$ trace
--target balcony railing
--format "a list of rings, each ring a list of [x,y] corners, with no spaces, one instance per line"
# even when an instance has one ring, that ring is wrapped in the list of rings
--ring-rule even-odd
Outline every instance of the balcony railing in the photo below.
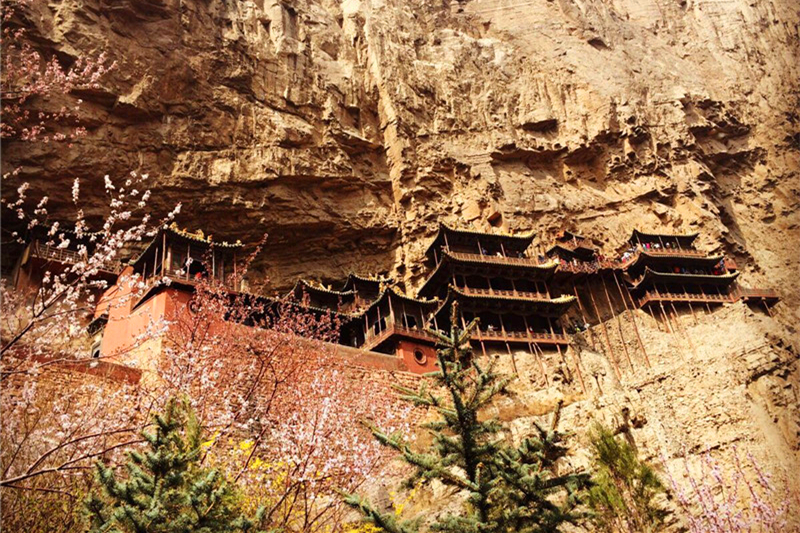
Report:
[[[489,263],[502,263],[511,265],[534,266],[542,266],[542,263],[532,258],[526,257],[510,257],[502,255],[486,255],[462,252],[454,252],[450,251],[448,252],[453,258],[468,261],[475,261]]]
[[[88,260],[87,256],[77,251],[47,245],[37,241],[32,244],[31,251],[32,256],[40,259],[74,265],[80,262],[84,262]],[[99,269],[102,271],[114,273],[118,274],[122,269],[122,263],[118,261],[108,261]]]
[[[558,271],[573,273],[577,274],[582,273],[596,273],[601,268],[602,264],[598,261],[584,262],[582,261],[572,262],[561,260],[558,266]]]
[[[428,342],[435,343],[437,339],[425,331],[419,328],[411,328],[403,326],[393,322],[389,322],[386,328],[376,334],[371,329],[362,347],[363,349],[370,350],[381,344],[393,335],[401,335],[415,339]]]
[[[698,257],[702,258],[707,257],[708,254],[702,251],[692,249],[670,248],[660,248],[656,249],[654,248],[646,249],[640,245],[636,245],[637,252],[644,252],[651,255],[670,256],[674,256],[678,257],[683,256]]]
[[[731,303],[736,301],[739,297],[737,293],[723,294],[703,294],[681,293],[671,293],[648,291],[639,299],[639,307],[651,302],[656,302],[660,301],[675,302],[704,303]]]
[[[492,296],[512,298],[549,299],[546,293],[511,290],[504,290],[464,287],[459,287],[458,290],[467,295],[486,296]]]
[[[473,340],[482,341],[521,342],[553,344],[568,344],[570,341],[567,335],[560,333],[539,332],[531,331],[514,331],[492,330],[479,330],[472,337]]]
[[[743,299],[778,299],[781,297],[777,291],[770,289],[748,288],[739,288],[739,293]]]

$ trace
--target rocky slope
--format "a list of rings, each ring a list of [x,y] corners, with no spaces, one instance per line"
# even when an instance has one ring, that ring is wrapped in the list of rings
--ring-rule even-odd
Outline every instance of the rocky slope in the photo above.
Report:
[[[119,64],[100,90],[82,94],[89,135],[71,149],[6,143],[2,166],[22,165],[22,177],[67,206],[71,179],[76,175],[100,186],[103,174],[123,175],[132,169],[152,175],[160,209],[183,201],[182,224],[222,237],[254,241],[267,231],[271,242],[259,265],[278,291],[300,275],[331,281],[351,271],[391,273],[414,288],[425,274],[418,262],[439,220],[486,229],[536,229],[545,237],[563,226],[590,236],[609,255],[617,253],[633,228],[701,232],[700,248],[732,254],[742,268],[744,284],[777,288],[783,297],[775,320],[759,317],[738,328],[749,315],[738,306],[693,329],[693,348],[650,326],[657,369],[632,373],[607,394],[595,390],[566,416],[583,425],[592,409],[624,405],[657,422],[643,437],[656,452],[661,427],[671,442],[660,447],[674,454],[683,436],[691,450],[712,441],[726,447],[750,439],[763,451],[776,450],[778,467],[797,463],[797,335],[800,204],[800,14],[794,1],[599,0],[343,0],[203,0],[44,0],[32,3],[25,15],[38,45],[66,59],[105,50]],[[760,373],[735,353],[750,346],[771,370]],[[664,413],[664,397],[676,408],[674,422]],[[697,422],[696,405],[707,405],[710,412]],[[681,375],[681,353],[693,373]],[[556,384],[541,394],[564,395]],[[698,379],[715,384],[698,392]],[[733,389],[735,403],[724,404]],[[526,389],[536,395],[541,383]]]

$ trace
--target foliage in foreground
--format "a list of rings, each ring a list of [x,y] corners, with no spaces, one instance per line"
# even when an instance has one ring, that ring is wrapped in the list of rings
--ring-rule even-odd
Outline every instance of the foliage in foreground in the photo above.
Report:
[[[665,494],[665,489],[652,467],[639,459],[635,448],[628,441],[618,438],[607,428],[598,424],[593,430],[590,437],[595,469],[593,480],[594,484],[588,494],[587,503],[593,512],[592,522],[599,532],[651,533],[662,530],[668,513],[658,502],[659,496]]]
[[[586,516],[580,509],[583,495],[589,484],[588,474],[560,473],[557,464],[568,452],[563,435],[557,431],[558,411],[550,428],[535,427],[535,433],[514,447],[500,436],[503,426],[497,420],[484,417],[483,412],[495,397],[505,392],[510,380],[494,372],[491,363],[486,369],[472,358],[469,341],[477,320],[462,329],[458,327],[459,319],[458,306],[453,305],[449,336],[433,330],[442,348],[437,352],[439,369],[433,376],[440,389],[431,390],[424,386],[418,391],[402,389],[408,402],[434,409],[439,419],[421,426],[430,432],[433,442],[426,451],[416,451],[398,434],[389,435],[375,428],[374,434],[381,443],[399,452],[401,459],[416,469],[408,484],[437,480],[465,496],[460,513],[447,515],[429,526],[430,530],[456,533],[539,533],[559,531],[565,523],[580,523]],[[412,533],[428,528],[418,520],[401,521],[394,513],[382,513],[372,503],[352,493],[344,498],[346,502],[361,513],[365,521],[389,533]]]
[[[154,415],[155,432],[142,432],[148,446],[145,452],[131,451],[126,466],[128,472],[126,480],[120,480],[113,470],[99,462],[96,464],[98,481],[103,490],[101,494],[94,493],[86,501],[87,515],[91,533],[126,532],[173,533],[205,532],[212,533],[253,531],[260,516],[250,520],[239,511],[237,491],[219,471],[201,466],[201,431],[198,421],[188,404],[173,399],[168,403],[164,415]]]

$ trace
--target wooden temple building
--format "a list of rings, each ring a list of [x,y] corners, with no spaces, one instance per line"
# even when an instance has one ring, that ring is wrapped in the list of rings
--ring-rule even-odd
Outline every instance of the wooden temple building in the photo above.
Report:
[[[181,230],[174,225],[161,228],[144,250],[124,267],[120,263],[102,274],[113,284],[99,299],[89,331],[94,338],[93,356],[109,356],[128,350],[153,321],[172,316],[188,305],[199,280],[214,279],[235,295],[243,293],[270,303],[288,302],[316,314],[335,313],[341,326],[339,344],[398,358],[401,368],[418,374],[436,370],[436,338],[425,330],[448,330],[452,303],[460,303],[462,327],[476,317],[481,321],[472,341],[477,350],[516,354],[522,351],[540,356],[546,351],[562,353],[571,343],[571,334],[601,323],[609,351],[611,346],[605,323],[616,314],[632,308],[643,308],[654,315],[683,305],[693,312],[697,305],[707,308],[740,300],[761,305],[767,310],[779,300],[775,291],[741,288],[737,282],[739,273],[735,263],[721,255],[705,253],[695,248],[696,234],[649,233],[634,229],[621,260],[604,260],[590,239],[569,231],[560,232],[541,256],[531,251],[534,234],[503,234],[457,229],[442,223],[424,255],[430,272],[414,296],[405,292],[390,278],[349,274],[343,283],[326,285],[302,279],[282,298],[272,299],[249,294],[241,275],[242,243],[215,242],[211,236]],[[77,239],[70,248],[56,248],[37,238],[32,240],[13,270],[16,283],[33,284],[37,271],[78,262],[86,252]]]
[[[44,273],[49,272],[54,275],[65,273],[74,265],[86,262],[98,244],[96,234],[86,233],[80,236],[68,231],[59,231],[60,238],[49,236],[44,228],[34,227],[22,252],[17,259],[11,272],[11,284],[16,290],[23,291],[35,290],[40,287]],[[107,262],[97,274],[95,278],[106,280],[109,284],[113,284],[122,269],[122,265],[119,261]]]
[[[693,244],[698,234],[652,234],[634,230],[629,241],[633,252],[623,267],[630,292],[640,307],[668,304],[692,304],[711,305],[738,300],[735,281],[739,274],[733,261],[727,260],[721,255],[711,255],[696,249]]]
[[[590,263],[596,260],[597,256],[597,250],[588,238],[566,230],[562,230],[555,238],[553,243],[546,252],[546,256],[551,258],[558,259],[560,266],[573,265],[577,265],[581,263]]]
[[[242,289],[242,281],[237,277],[242,243],[215,242],[201,232],[193,233],[178,229],[174,224],[160,229],[145,249],[120,272],[116,284],[107,289],[97,304],[90,331],[96,338],[93,355],[108,356],[119,354],[132,348],[138,337],[155,323],[163,319],[170,320],[189,303],[195,285],[204,278],[214,278],[231,290],[238,291]],[[145,288],[139,292],[135,288],[140,282]]]
[[[528,255],[528,249],[533,240],[533,234],[517,235],[490,234],[457,229],[441,224],[433,242],[426,251],[427,261],[436,267],[419,290],[419,297],[437,297],[441,302],[432,318],[432,324],[436,329],[447,330],[450,325],[449,307],[456,300],[460,303],[462,326],[474,318],[480,318],[480,326],[473,340],[485,354],[488,346],[499,347],[509,352],[520,349],[533,352],[548,346],[559,351],[570,342],[561,323],[561,317],[576,299],[573,295],[553,297],[549,283],[559,263],[554,261],[542,262]]]
[[[388,287],[382,291],[378,297],[350,325],[354,332],[351,337],[356,340],[354,346],[367,350],[396,355],[403,360],[405,367],[412,371],[419,373],[434,371],[436,367],[436,339],[426,331],[431,316],[439,304],[439,300],[431,299],[413,298],[401,292],[395,287]]]
[[[357,293],[355,289],[341,290],[335,290],[320,284],[314,283],[300,278],[288,295],[286,296],[307,309],[317,310],[332,311],[345,314],[353,311],[356,307]]]

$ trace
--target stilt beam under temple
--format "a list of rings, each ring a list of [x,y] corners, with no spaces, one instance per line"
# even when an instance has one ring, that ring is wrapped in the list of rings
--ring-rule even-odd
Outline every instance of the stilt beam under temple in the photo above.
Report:
[[[538,347],[536,343],[530,343],[529,341],[528,345],[529,349],[534,355],[538,362],[543,375],[545,380],[546,385],[549,387],[550,383],[548,377],[546,367],[543,361],[543,357],[539,355]]]
[[[691,301],[689,301],[688,304],[690,311],[694,321],[695,325],[699,325],[699,323],[695,314],[692,307]],[[683,289],[684,293],[687,293],[685,285],[681,285],[682,289]],[[702,294],[702,286],[700,289]]]
[[[506,340],[505,342],[508,352],[511,357],[512,361],[512,365],[514,370],[515,375],[519,375],[516,363],[515,355],[510,348],[508,341]],[[498,314],[499,322],[500,320],[501,330],[504,338],[507,338],[507,333],[504,326],[504,323],[502,319],[502,314]]]
[[[697,354],[694,347],[692,342],[690,336],[683,327],[683,326],[680,322],[677,312],[676,308],[672,302],[670,302],[675,318],[675,320],[682,333],[686,338],[688,344],[689,344],[690,348],[695,356],[697,358]]]
[[[632,360],[629,354],[624,337],[622,323],[619,314],[617,314],[617,319],[619,332],[622,346],[631,371],[635,370],[634,369],[632,364]],[[602,283],[609,307],[611,313],[615,314],[613,310],[613,306],[605,281],[604,276],[600,275],[601,283]]]
[[[588,321],[586,316],[584,307],[580,299],[574,280],[572,281],[573,289],[576,299],[578,302],[581,315],[583,321],[583,325],[588,326]],[[593,350],[595,350],[595,344],[594,335],[589,331],[587,326],[586,330]]]
[[[648,367],[651,367],[650,362],[639,332],[634,310],[635,306],[633,301],[631,298],[631,308],[629,308],[617,276],[616,271],[611,270],[617,287],[624,304],[631,317],[635,332],[646,363]],[[630,293],[627,294],[630,298]]]
[[[652,306],[648,304],[646,307],[647,310],[653,319],[656,323],[658,330],[661,331],[661,324],[660,322],[656,317],[652,310]]]
[[[599,323],[601,324],[609,351],[609,357],[611,360],[613,368],[618,379],[621,379],[621,375],[613,351],[610,341],[607,328],[605,324],[602,320],[588,280],[587,278],[587,290],[589,293],[591,302]]]

